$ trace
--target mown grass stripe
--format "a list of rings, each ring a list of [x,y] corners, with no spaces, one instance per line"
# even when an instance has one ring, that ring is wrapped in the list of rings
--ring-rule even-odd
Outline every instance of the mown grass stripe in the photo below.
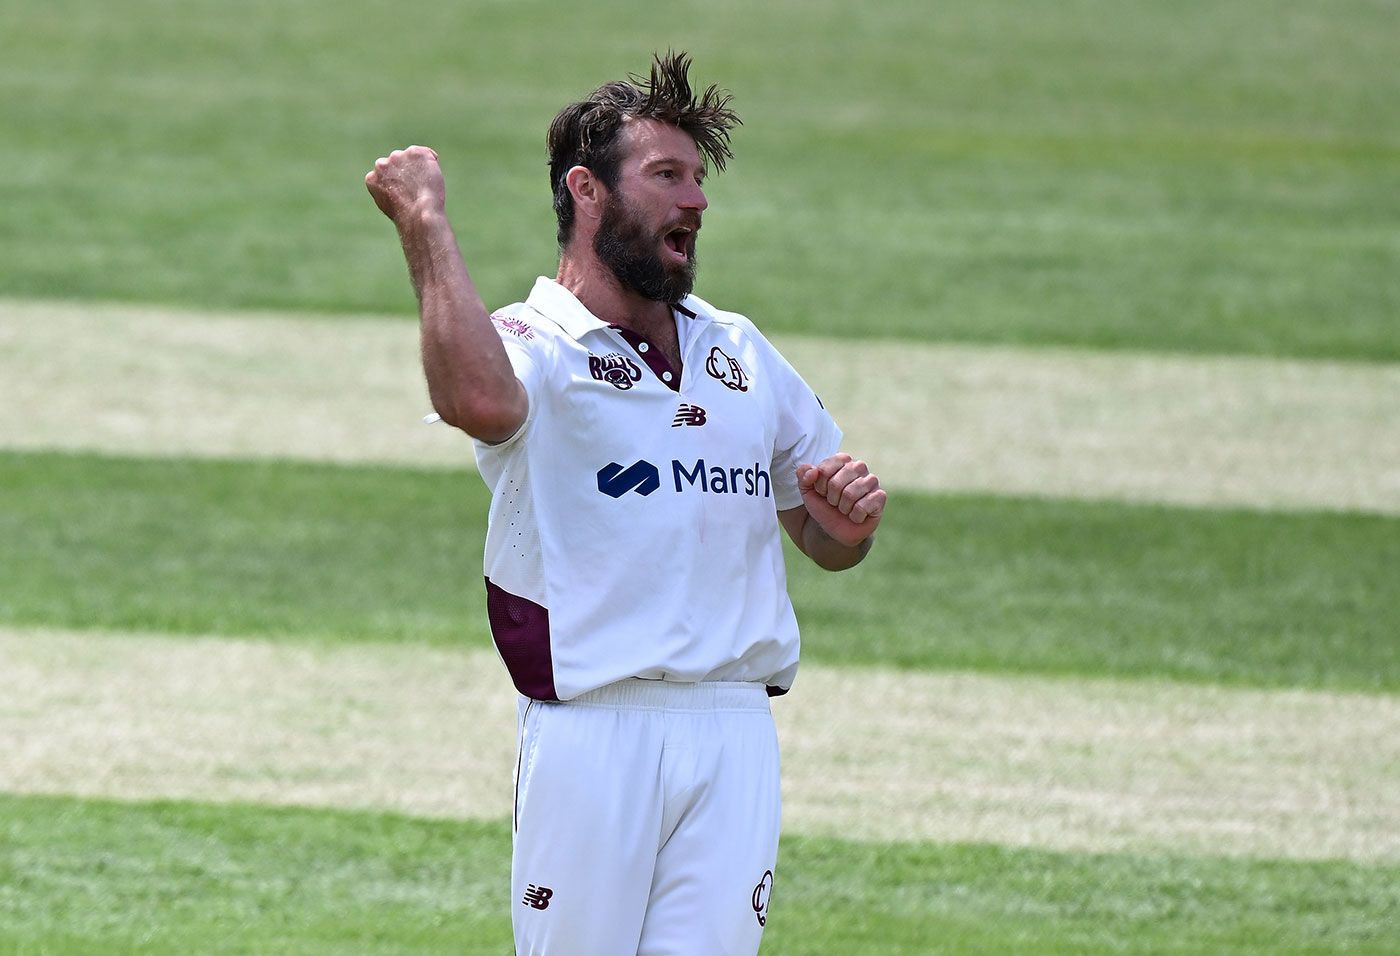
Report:
[[[10,4],[0,47],[0,113],[7,121],[0,157],[16,177],[0,227],[0,293],[353,312],[408,308],[412,298],[392,230],[367,199],[360,180],[376,156],[411,142],[430,142],[444,158],[449,204],[477,278],[493,303],[509,301],[556,261],[542,136],[559,107],[683,39],[696,58],[696,79],[732,88],[745,124],[735,135],[736,163],[709,182],[700,290],[784,331],[837,335],[854,344],[878,337],[1400,359],[1397,245],[1400,16],[1386,0],[1341,0],[1280,10],[1272,0],[1223,0],[1180,7],[1149,0],[1033,5],[1008,0],[932,5],[905,0],[852,10],[848,0],[797,0],[690,7],[610,1],[565,8],[532,0],[488,7],[406,0],[390,8],[365,0],[227,4],[188,0],[177,20],[160,0]],[[549,70],[522,70],[543,31],[571,39],[548,50]],[[460,55],[463,36],[473,37],[475,56]]]
[[[798,337],[779,342],[840,419],[851,451],[868,459],[893,487],[1300,509],[1326,508],[1400,512],[1400,365],[1082,352],[904,343],[865,343]],[[0,333],[0,448],[67,448],[134,454],[277,458],[468,467],[474,462],[469,441],[454,429],[421,425],[427,404],[413,324],[393,319],[345,319],[202,313],[132,307],[6,302]]]
[[[1160,851],[1194,855],[1400,861],[1400,699],[1388,696],[1228,689],[1150,682],[911,673],[809,665],[791,695],[774,704],[784,748],[785,823],[790,832],[872,840],[970,841],[1063,849]],[[338,806],[457,818],[508,818],[516,699],[494,653],[396,645],[308,646],[226,639],[0,630],[0,738],[12,742],[0,756],[0,791]]]
[[[430,821],[369,813],[0,796],[0,943],[17,956],[100,952],[149,956],[262,952],[404,954],[509,954],[509,823]],[[874,844],[787,836],[782,845],[763,953],[779,956],[918,956],[1031,952],[1062,956],[1085,953],[1316,956],[1323,953],[1390,954],[1400,945],[1400,868],[1325,862],[1228,861],[1160,855],[1062,854],[974,845]]]
[[[1375,690],[1400,690],[1400,644],[1393,639],[1400,602],[1393,569],[1400,565],[1400,518],[1349,514],[1279,514],[1054,501],[924,495],[896,492],[876,549],[860,568],[834,576],[790,555],[790,586],[803,628],[805,658],[813,662],[1176,678],[1203,682]],[[479,570],[487,497],[475,473],[264,462],[247,463],[0,452],[0,623],[76,628],[279,636],[334,642],[397,640],[488,647]]]

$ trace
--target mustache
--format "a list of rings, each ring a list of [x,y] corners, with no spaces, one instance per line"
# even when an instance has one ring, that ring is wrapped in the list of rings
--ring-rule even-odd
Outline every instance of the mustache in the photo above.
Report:
[[[689,213],[682,216],[668,225],[662,230],[661,235],[666,235],[679,228],[689,228],[693,232],[697,232],[701,229],[702,223],[702,216],[698,213]]]

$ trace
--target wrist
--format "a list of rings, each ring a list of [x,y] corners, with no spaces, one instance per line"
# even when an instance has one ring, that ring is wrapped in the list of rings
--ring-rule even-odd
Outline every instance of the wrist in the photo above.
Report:
[[[817,518],[809,513],[803,531],[803,549],[809,558],[828,570],[843,570],[861,562],[872,548],[875,535],[874,530],[858,541],[847,543],[823,526]]]
[[[426,198],[415,202],[403,208],[393,221],[402,236],[431,232],[442,228],[448,224],[445,209],[441,202],[430,198]]]

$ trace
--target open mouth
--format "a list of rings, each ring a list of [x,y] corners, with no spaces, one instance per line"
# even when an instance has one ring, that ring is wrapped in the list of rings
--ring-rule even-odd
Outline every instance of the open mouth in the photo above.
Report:
[[[696,230],[690,227],[681,226],[667,233],[663,239],[665,246],[673,257],[680,262],[689,262],[693,257]]]

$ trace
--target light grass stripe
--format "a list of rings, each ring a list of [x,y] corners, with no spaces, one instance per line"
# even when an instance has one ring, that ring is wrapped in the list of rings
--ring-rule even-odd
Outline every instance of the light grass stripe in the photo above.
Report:
[[[779,343],[840,418],[852,451],[871,460],[891,487],[1276,508],[1338,508],[1400,513],[1400,365],[1247,359],[783,338]],[[469,466],[471,448],[456,431],[418,423],[427,406],[411,323],[389,319],[191,313],[122,306],[82,306],[10,301],[0,305],[0,448],[77,449],[133,454],[260,457]]]
[[[785,752],[786,821],[789,832],[875,840],[979,841],[1070,850],[1167,850],[1177,854],[1400,861],[1400,698],[1352,694],[1228,689],[1149,682],[910,673],[808,666],[793,693],[775,703]],[[509,814],[515,697],[491,652],[390,645],[298,646],[254,641],[10,629],[0,639],[0,791],[133,798],[167,797],[387,809],[425,816],[499,818]]]

